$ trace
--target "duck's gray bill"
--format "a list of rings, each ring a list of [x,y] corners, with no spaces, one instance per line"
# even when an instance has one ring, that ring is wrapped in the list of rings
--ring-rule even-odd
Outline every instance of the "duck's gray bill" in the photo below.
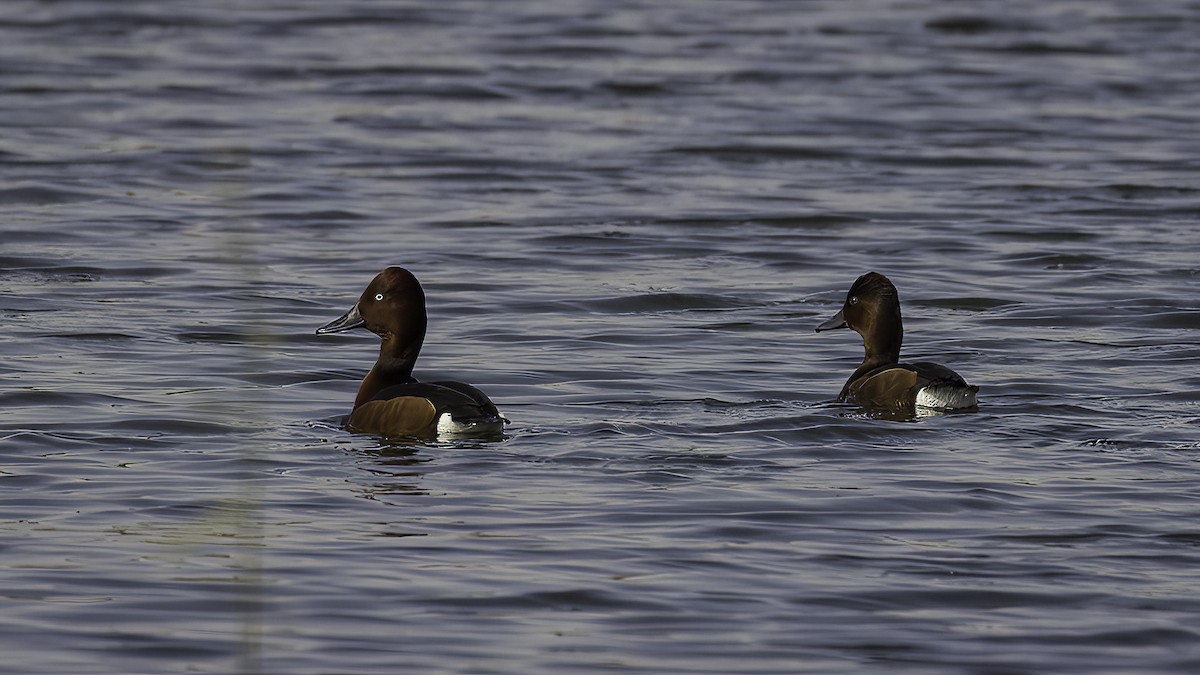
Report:
[[[819,332],[847,327],[843,311],[839,311],[835,316],[816,327],[816,332]]]
[[[340,317],[322,326],[316,330],[316,334],[327,334],[341,332],[353,329],[364,325],[364,321],[360,313],[357,302],[350,310]]]

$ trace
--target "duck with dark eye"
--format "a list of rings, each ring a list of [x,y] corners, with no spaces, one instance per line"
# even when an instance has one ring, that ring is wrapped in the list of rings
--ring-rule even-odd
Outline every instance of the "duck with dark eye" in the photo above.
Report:
[[[388,267],[373,279],[354,306],[342,316],[317,329],[317,334],[335,333],[363,327],[381,337],[380,356],[361,384],[347,424],[349,430],[389,437],[421,437],[462,434],[493,434],[501,431],[507,421],[483,392],[470,385],[454,381],[420,382],[413,377],[412,372],[426,333],[427,319],[424,293],[417,279],[406,268]]]
[[[974,407],[977,403],[977,386],[967,384],[963,378],[951,369],[939,364],[930,362],[899,363],[903,332],[898,293],[894,285],[882,274],[870,272],[858,278],[848,293],[842,309],[833,317],[816,328],[817,332],[842,328],[849,328],[859,333],[863,340],[865,354],[862,363],[849,378],[839,394],[838,401],[851,401],[867,407],[886,408],[902,408],[917,407],[938,410],[954,410]]]

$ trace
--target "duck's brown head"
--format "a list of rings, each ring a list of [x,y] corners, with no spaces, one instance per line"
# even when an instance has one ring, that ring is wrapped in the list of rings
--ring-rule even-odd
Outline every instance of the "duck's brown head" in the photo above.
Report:
[[[896,288],[887,277],[876,272],[870,272],[859,277],[848,292],[842,308],[836,315],[816,328],[817,332],[842,328],[850,328],[862,336],[867,359],[882,360],[886,362],[898,362],[903,335],[900,305]]]

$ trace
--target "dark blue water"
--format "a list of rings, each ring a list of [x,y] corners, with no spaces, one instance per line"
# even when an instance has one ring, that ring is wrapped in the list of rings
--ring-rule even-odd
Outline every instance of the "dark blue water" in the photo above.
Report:
[[[1190,673],[1200,670],[1200,262],[1200,6],[1194,2],[556,2],[76,1],[7,3],[0,7],[0,635],[6,673],[55,673]],[[315,337],[313,329],[342,313],[386,264],[404,264],[425,283],[431,324],[417,375],[463,379],[485,389],[512,421],[504,440],[393,444],[339,428],[377,348],[369,334]],[[874,268],[899,286],[906,320],[906,358],[942,361],[982,388],[977,412],[884,420],[831,401],[862,355],[856,335],[812,331],[837,310],[853,278]]]

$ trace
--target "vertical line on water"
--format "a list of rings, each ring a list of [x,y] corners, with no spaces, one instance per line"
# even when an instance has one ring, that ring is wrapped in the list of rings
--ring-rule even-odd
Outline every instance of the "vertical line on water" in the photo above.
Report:
[[[229,293],[238,303],[231,314],[237,319],[238,340],[229,365],[244,377],[232,378],[243,383],[219,409],[220,421],[239,430],[237,448],[241,470],[237,472],[237,485],[230,497],[230,530],[243,545],[234,545],[231,566],[235,571],[235,587],[239,596],[233,603],[238,624],[236,656],[237,672],[248,675],[263,673],[263,631],[265,596],[262,549],[265,544],[262,497],[257,473],[262,450],[253,439],[255,429],[269,415],[258,397],[262,392],[243,375],[260,371],[269,362],[270,348],[279,341],[256,317],[265,313],[264,308],[256,306],[254,289],[261,286],[263,262],[254,255],[260,250],[254,237],[254,225],[248,221],[246,202],[248,176],[243,174],[242,179],[218,184],[215,189],[218,196],[225,198],[230,216],[241,227],[223,227],[217,243],[222,249],[213,257],[227,262],[228,273],[222,281],[240,283],[243,291]],[[250,170],[251,163],[244,150],[228,148],[222,151],[225,160]]]

